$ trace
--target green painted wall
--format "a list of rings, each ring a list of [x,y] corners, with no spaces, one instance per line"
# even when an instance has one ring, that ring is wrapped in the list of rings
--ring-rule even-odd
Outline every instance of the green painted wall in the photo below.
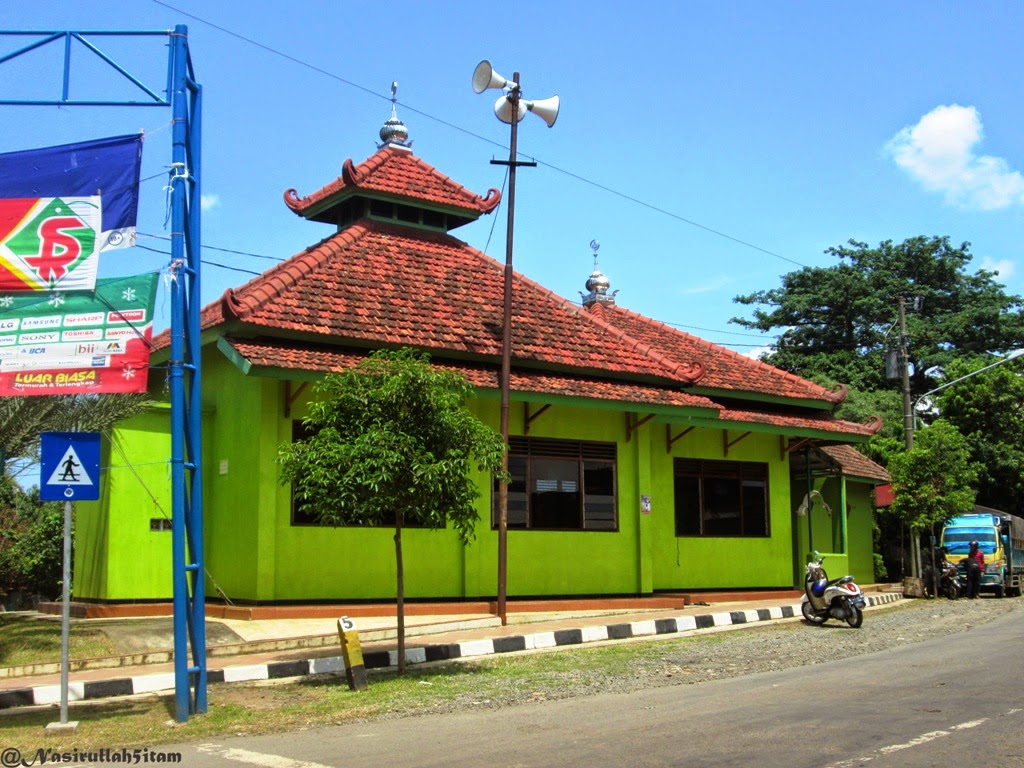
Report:
[[[754,587],[789,587],[792,583],[792,534],[790,505],[790,484],[788,460],[781,458],[778,435],[751,434],[734,444],[724,456],[722,429],[695,429],[673,444],[671,454],[667,452],[664,425],[652,429],[651,472],[653,478],[652,521],[654,527],[653,546],[656,576],[654,587],[659,590]],[[673,461],[674,457],[767,462],[770,505],[770,535],[765,538],[717,537],[675,537]],[[729,439],[734,440],[743,433],[734,430],[729,432]],[[673,428],[674,435],[682,430]]]
[[[74,598],[109,601],[166,599],[171,597],[171,531],[151,531],[150,519],[170,519],[172,513],[170,501],[170,470],[169,409],[158,408],[120,424],[115,432],[116,446],[105,440],[102,447],[99,502],[77,502],[73,591]]]
[[[722,429],[697,428],[666,449],[665,424],[655,419],[639,427],[627,441],[626,416],[620,411],[555,404],[530,424],[529,436],[617,443],[618,532],[508,531],[508,596],[644,594],[660,590],[791,586],[797,565],[806,549],[799,526],[794,532],[788,459],[781,455],[778,435],[751,434],[736,442],[724,457]],[[277,448],[291,440],[292,420],[304,418],[312,387],[305,388],[289,406],[285,382],[243,374],[212,345],[204,350],[204,467],[207,594],[242,602],[390,599],[395,595],[394,541],[392,528],[332,528],[290,525],[290,490],[278,482]],[[104,472],[103,500],[80,516],[75,595],[106,600],[170,598],[170,533],[148,531],[154,505],[128,470]],[[674,536],[673,457],[764,461],[769,465],[770,536],[765,538],[694,538]],[[464,548],[452,530],[405,529],[403,533],[407,597],[442,598],[495,596],[497,589],[497,533],[491,529],[489,479],[477,474],[479,521],[474,542]],[[135,463],[155,462],[138,470],[170,515],[169,443],[167,410],[122,424],[116,438]],[[485,395],[468,404],[473,413],[497,430],[499,411],[498,398]],[[870,525],[864,535],[854,524],[849,537],[858,551],[867,540],[863,562],[870,566]],[[524,435],[525,416],[522,402],[511,403],[511,433]],[[858,496],[850,493],[851,521],[860,514]],[[641,497],[651,496],[650,513],[641,511]]]

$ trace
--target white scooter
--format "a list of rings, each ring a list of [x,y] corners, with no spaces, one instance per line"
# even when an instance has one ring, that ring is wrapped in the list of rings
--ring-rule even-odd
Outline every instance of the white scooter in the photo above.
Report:
[[[822,566],[824,556],[815,551],[814,555],[817,559],[810,562],[806,565],[805,592],[801,606],[803,617],[811,624],[820,625],[830,618],[846,621],[851,628],[859,628],[863,621],[863,612],[866,602],[860,587],[854,583],[852,576],[845,576],[830,582]]]

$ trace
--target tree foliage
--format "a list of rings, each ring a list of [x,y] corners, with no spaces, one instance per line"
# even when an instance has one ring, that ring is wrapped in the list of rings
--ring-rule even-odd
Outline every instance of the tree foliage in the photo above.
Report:
[[[734,318],[733,322],[755,330],[781,333],[773,351],[764,360],[799,375],[824,383],[842,382],[856,390],[871,391],[888,387],[884,375],[884,351],[896,337],[897,298],[919,298],[919,309],[907,312],[908,348],[912,367],[911,391],[918,395],[935,387],[933,372],[959,359],[971,359],[1020,347],[1024,339],[1021,296],[1007,294],[993,271],[979,270],[971,275],[967,270],[972,258],[968,242],[954,248],[946,237],[915,237],[898,244],[886,240],[874,248],[852,239],[847,246],[831,247],[825,252],[838,260],[829,267],[808,267],[783,275],[781,287],[736,297],[735,302],[754,307],[752,319]]]
[[[353,370],[327,376],[315,389],[317,398],[305,423],[311,437],[280,448],[281,482],[291,483],[296,500],[320,522],[332,525],[379,525],[393,522],[397,516],[430,527],[443,527],[450,522],[465,543],[472,540],[478,516],[474,503],[480,492],[469,476],[473,466],[492,471],[501,468],[502,446],[500,436],[473,417],[461,404],[473,389],[460,374],[433,368],[425,356],[407,350],[375,353]]]
[[[23,597],[39,595],[47,599],[55,599],[60,596],[63,558],[63,504],[59,502],[40,502],[37,488],[26,492],[8,477],[0,483],[0,594],[22,593]]]
[[[1024,380],[1021,362],[1009,362],[950,387],[941,393],[937,401],[939,412],[965,436],[973,460],[979,465],[978,480],[978,503],[1016,514],[1024,507]],[[969,376],[984,366],[984,362],[955,362],[944,371],[945,378],[950,381]]]
[[[974,485],[977,479],[977,466],[971,462],[969,447],[966,440],[951,423],[938,419],[931,425],[917,432],[914,449],[892,456],[888,468],[893,480],[894,500],[890,510],[904,521],[911,530],[921,531],[930,529],[955,515],[970,512],[975,502]]]

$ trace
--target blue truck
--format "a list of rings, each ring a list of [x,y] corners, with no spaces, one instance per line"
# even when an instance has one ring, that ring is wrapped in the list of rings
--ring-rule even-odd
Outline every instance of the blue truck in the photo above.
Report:
[[[978,541],[980,549],[985,557],[985,567],[982,575],[981,590],[987,592],[992,592],[998,597],[1021,595],[1024,584],[1024,520],[1013,515],[988,508],[976,507],[976,512],[951,518],[943,528],[940,544],[946,549],[950,561],[959,563],[958,567],[964,575],[966,558],[971,541]]]

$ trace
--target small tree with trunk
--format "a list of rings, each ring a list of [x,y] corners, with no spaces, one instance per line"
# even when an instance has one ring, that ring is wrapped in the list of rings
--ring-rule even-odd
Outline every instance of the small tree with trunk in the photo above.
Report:
[[[947,421],[939,420],[917,432],[914,449],[891,456],[888,468],[893,480],[894,501],[889,510],[902,519],[916,537],[929,529],[934,536],[937,527],[953,516],[970,512],[973,508],[976,494],[974,487],[977,480],[977,466],[971,462],[968,443],[956,428]]]
[[[474,417],[463,405],[473,388],[460,374],[433,367],[425,354],[406,350],[376,352],[352,370],[330,374],[317,384],[305,423],[309,437],[280,447],[281,482],[291,483],[296,503],[323,525],[372,525],[393,524],[397,575],[398,673],[405,671],[404,582],[401,529],[409,521],[435,529],[452,525],[465,545],[473,539],[478,515],[474,503],[480,492],[469,476],[474,463],[482,470],[501,474],[502,437]]]

